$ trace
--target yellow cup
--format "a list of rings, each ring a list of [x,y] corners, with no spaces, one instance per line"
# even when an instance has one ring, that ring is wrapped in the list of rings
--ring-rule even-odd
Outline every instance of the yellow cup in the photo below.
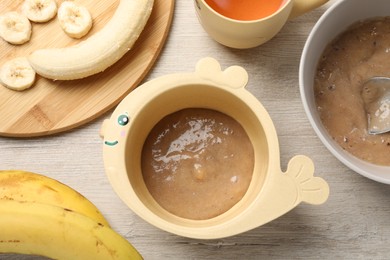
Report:
[[[237,20],[226,17],[220,14],[213,9],[203,0],[195,0],[195,7],[198,18],[204,29],[214,40],[226,46],[239,49],[244,49],[258,46],[268,41],[277,34],[288,20],[303,14],[320,6],[327,2],[329,0],[285,0],[280,8],[273,14],[264,18],[256,20],[246,21]]]

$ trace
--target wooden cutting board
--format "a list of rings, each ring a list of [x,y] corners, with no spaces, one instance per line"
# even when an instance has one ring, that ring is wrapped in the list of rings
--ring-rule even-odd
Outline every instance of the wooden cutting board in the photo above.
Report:
[[[155,0],[153,11],[147,25],[133,48],[120,60],[106,71],[84,79],[71,81],[53,81],[38,76],[35,86],[30,89],[20,92],[10,90],[0,85],[0,136],[22,137],[43,136],[68,130],[86,123],[100,116],[115,106],[132,90],[138,85],[152,67],[162,48],[170,28],[174,9],[174,0]],[[56,18],[47,23],[41,24],[32,23],[33,31],[31,41],[20,46],[11,45],[0,39],[0,65],[12,58],[22,56],[27,56],[31,51],[42,48],[55,47],[66,47],[81,41],[70,38],[63,32]],[[94,22],[93,28],[85,38],[93,34],[102,28],[112,16],[120,0],[75,0],[79,3],[87,7],[93,16]],[[9,11],[20,11],[23,0],[0,0],[0,14]],[[58,5],[63,1],[57,1]]]

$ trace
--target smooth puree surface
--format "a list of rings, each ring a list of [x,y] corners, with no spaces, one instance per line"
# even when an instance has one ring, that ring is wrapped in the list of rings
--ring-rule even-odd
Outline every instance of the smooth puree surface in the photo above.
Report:
[[[147,138],[143,148],[142,157],[142,172],[145,183],[150,193],[159,204],[168,211],[180,217],[197,220],[213,218],[225,212],[241,200],[248,188],[252,177],[254,166],[254,151],[250,140],[242,126],[234,119],[222,113],[208,109],[192,108],[178,111],[163,118],[152,130]]]
[[[352,26],[326,47],[319,64],[315,78],[315,98],[318,112],[325,127],[333,138],[348,152],[361,159],[379,165],[390,165],[390,133],[374,135],[368,133],[368,119],[361,94],[363,83],[372,77],[377,76],[390,77],[390,17],[384,17],[371,20],[362,21]]]

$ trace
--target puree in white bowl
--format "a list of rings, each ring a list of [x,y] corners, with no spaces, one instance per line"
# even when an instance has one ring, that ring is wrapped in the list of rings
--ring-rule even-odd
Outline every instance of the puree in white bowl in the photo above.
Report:
[[[390,77],[390,17],[380,17],[361,21],[353,25],[331,42],[325,49],[319,62],[315,76],[314,89],[315,101],[322,123],[332,137],[342,148],[358,158],[371,163],[390,166],[390,133],[374,135],[368,133],[368,120],[361,94],[363,83],[372,77],[379,76]]]

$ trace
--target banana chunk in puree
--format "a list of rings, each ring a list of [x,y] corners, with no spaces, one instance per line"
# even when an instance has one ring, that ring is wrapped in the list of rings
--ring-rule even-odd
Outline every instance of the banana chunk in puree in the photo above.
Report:
[[[208,109],[193,108],[182,110],[169,115],[156,124],[145,141],[142,154],[142,171],[145,183],[150,193],[159,204],[168,211],[180,217],[199,220],[213,218],[225,212],[235,205],[245,194],[251,181],[254,167],[254,151],[250,140],[243,127],[232,118],[222,113]]]

